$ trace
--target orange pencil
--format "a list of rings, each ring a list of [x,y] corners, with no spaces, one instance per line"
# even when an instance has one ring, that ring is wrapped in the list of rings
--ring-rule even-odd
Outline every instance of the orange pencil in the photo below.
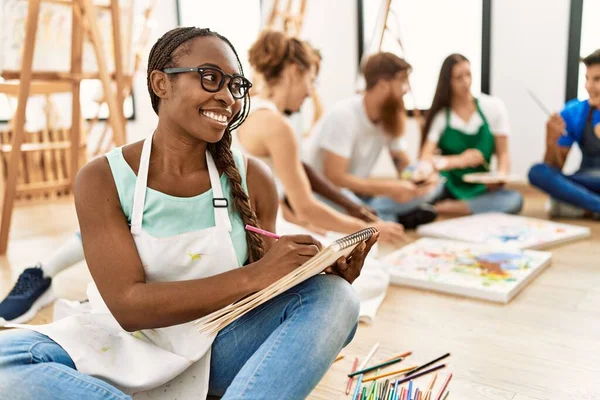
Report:
[[[344,358],[344,355],[338,355],[334,361],[334,363]]]
[[[381,363],[383,363],[394,360],[398,358],[404,358],[409,356],[412,355],[412,352],[409,351],[409,352],[402,353],[394,356],[385,360],[381,361]]]

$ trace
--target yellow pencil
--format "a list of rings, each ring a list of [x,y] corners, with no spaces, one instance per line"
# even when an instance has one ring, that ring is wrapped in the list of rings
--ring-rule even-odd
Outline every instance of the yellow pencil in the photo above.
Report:
[[[380,375],[371,377],[369,378],[363,379],[363,383],[369,382],[378,379],[390,376],[404,373],[412,370],[418,367],[414,366],[410,366],[412,367],[405,368],[400,370],[394,371]]]
[[[435,373],[430,382],[428,386],[427,387],[427,392],[431,393],[432,390],[435,384],[438,375],[439,374]]]
[[[338,355],[334,361],[334,363],[344,358],[344,355]]]

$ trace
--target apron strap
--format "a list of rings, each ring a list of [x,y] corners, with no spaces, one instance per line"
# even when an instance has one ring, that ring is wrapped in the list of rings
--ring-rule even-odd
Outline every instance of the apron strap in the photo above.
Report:
[[[153,132],[144,142],[141,155],[136,181],[133,203],[131,222],[131,233],[134,235],[141,233],[142,221],[146,194],[149,165],[153,134]]]
[[[206,157],[209,176],[213,193],[213,207],[215,220],[215,224],[218,228],[222,228],[231,233],[232,229],[228,211],[229,200],[224,196],[217,168],[213,158],[209,151],[206,151]]]

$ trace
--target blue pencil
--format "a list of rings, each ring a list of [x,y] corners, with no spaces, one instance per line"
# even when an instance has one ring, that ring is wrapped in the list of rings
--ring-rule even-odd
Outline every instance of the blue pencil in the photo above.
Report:
[[[413,381],[411,380],[409,383],[408,389],[408,393],[407,400],[411,400],[412,392]]]
[[[362,385],[363,375],[361,374],[358,379],[356,388],[354,394],[352,398],[352,400],[357,400],[361,385]]]
[[[398,400],[399,396],[397,395],[399,395],[398,390],[398,380],[396,380],[394,388],[394,391],[395,395],[394,400]]]

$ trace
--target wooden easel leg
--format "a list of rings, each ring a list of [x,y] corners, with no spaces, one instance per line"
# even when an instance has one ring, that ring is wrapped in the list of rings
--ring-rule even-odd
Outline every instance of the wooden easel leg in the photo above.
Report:
[[[97,61],[100,78],[106,98],[109,110],[109,119],[113,132],[115,144],[118,146],[124,145],[126,140],[125,133],[125,128],[123,124],[123,105],[117,104],[116,98],[113,94],[111,86],[111,80],[108,71],[104,49],[103,40],[96,23],[96,12],[91,0],[80,0],[83,10],[83,18],[88,29],[87,33],[89,34],[93,46]],[[121,40],[119,38],[114,40]]]
[[[117,115],[123,127],[126,126],[123,110],[124,100],[124,86],[125,84],[123,66],[123,55],[121,41],[122,37],[121,32],[121,21],[119,0],[111,0],[111,21],[112,25],[114,58],[116,87],[116,100],[119,107],[119,112]]]
[[[72,87],[72,116],[70,137],[71,145],[69,168],[68,175],[73,189],[75,179],[79,166],[79,156],[81,129],[81,116],[80,93],[80,80],[73,80]],[[81,14],[78,9],[79,5],[76,1],[73,2],[72,23],[71,58],[71,73],[78,76],[82,71],[83,39],[83,22],[81,19]]]
[[[2,213],[0,223],[0,254],[6,254],[16,190],[16,182],[18,171],[19,160],[21,156],[21,145],[23,141],[25,122],[26,107],[29,94],[32,75],[32,67],[38,21],[40,9],[40,0],[29,0],[28,11],[26,25],[25,40],[21,65],[20,83],[18,93],[18,104],[14,119],[14,132],[11,145],[12,145],[7,171],[7,176],[2,207]]]

